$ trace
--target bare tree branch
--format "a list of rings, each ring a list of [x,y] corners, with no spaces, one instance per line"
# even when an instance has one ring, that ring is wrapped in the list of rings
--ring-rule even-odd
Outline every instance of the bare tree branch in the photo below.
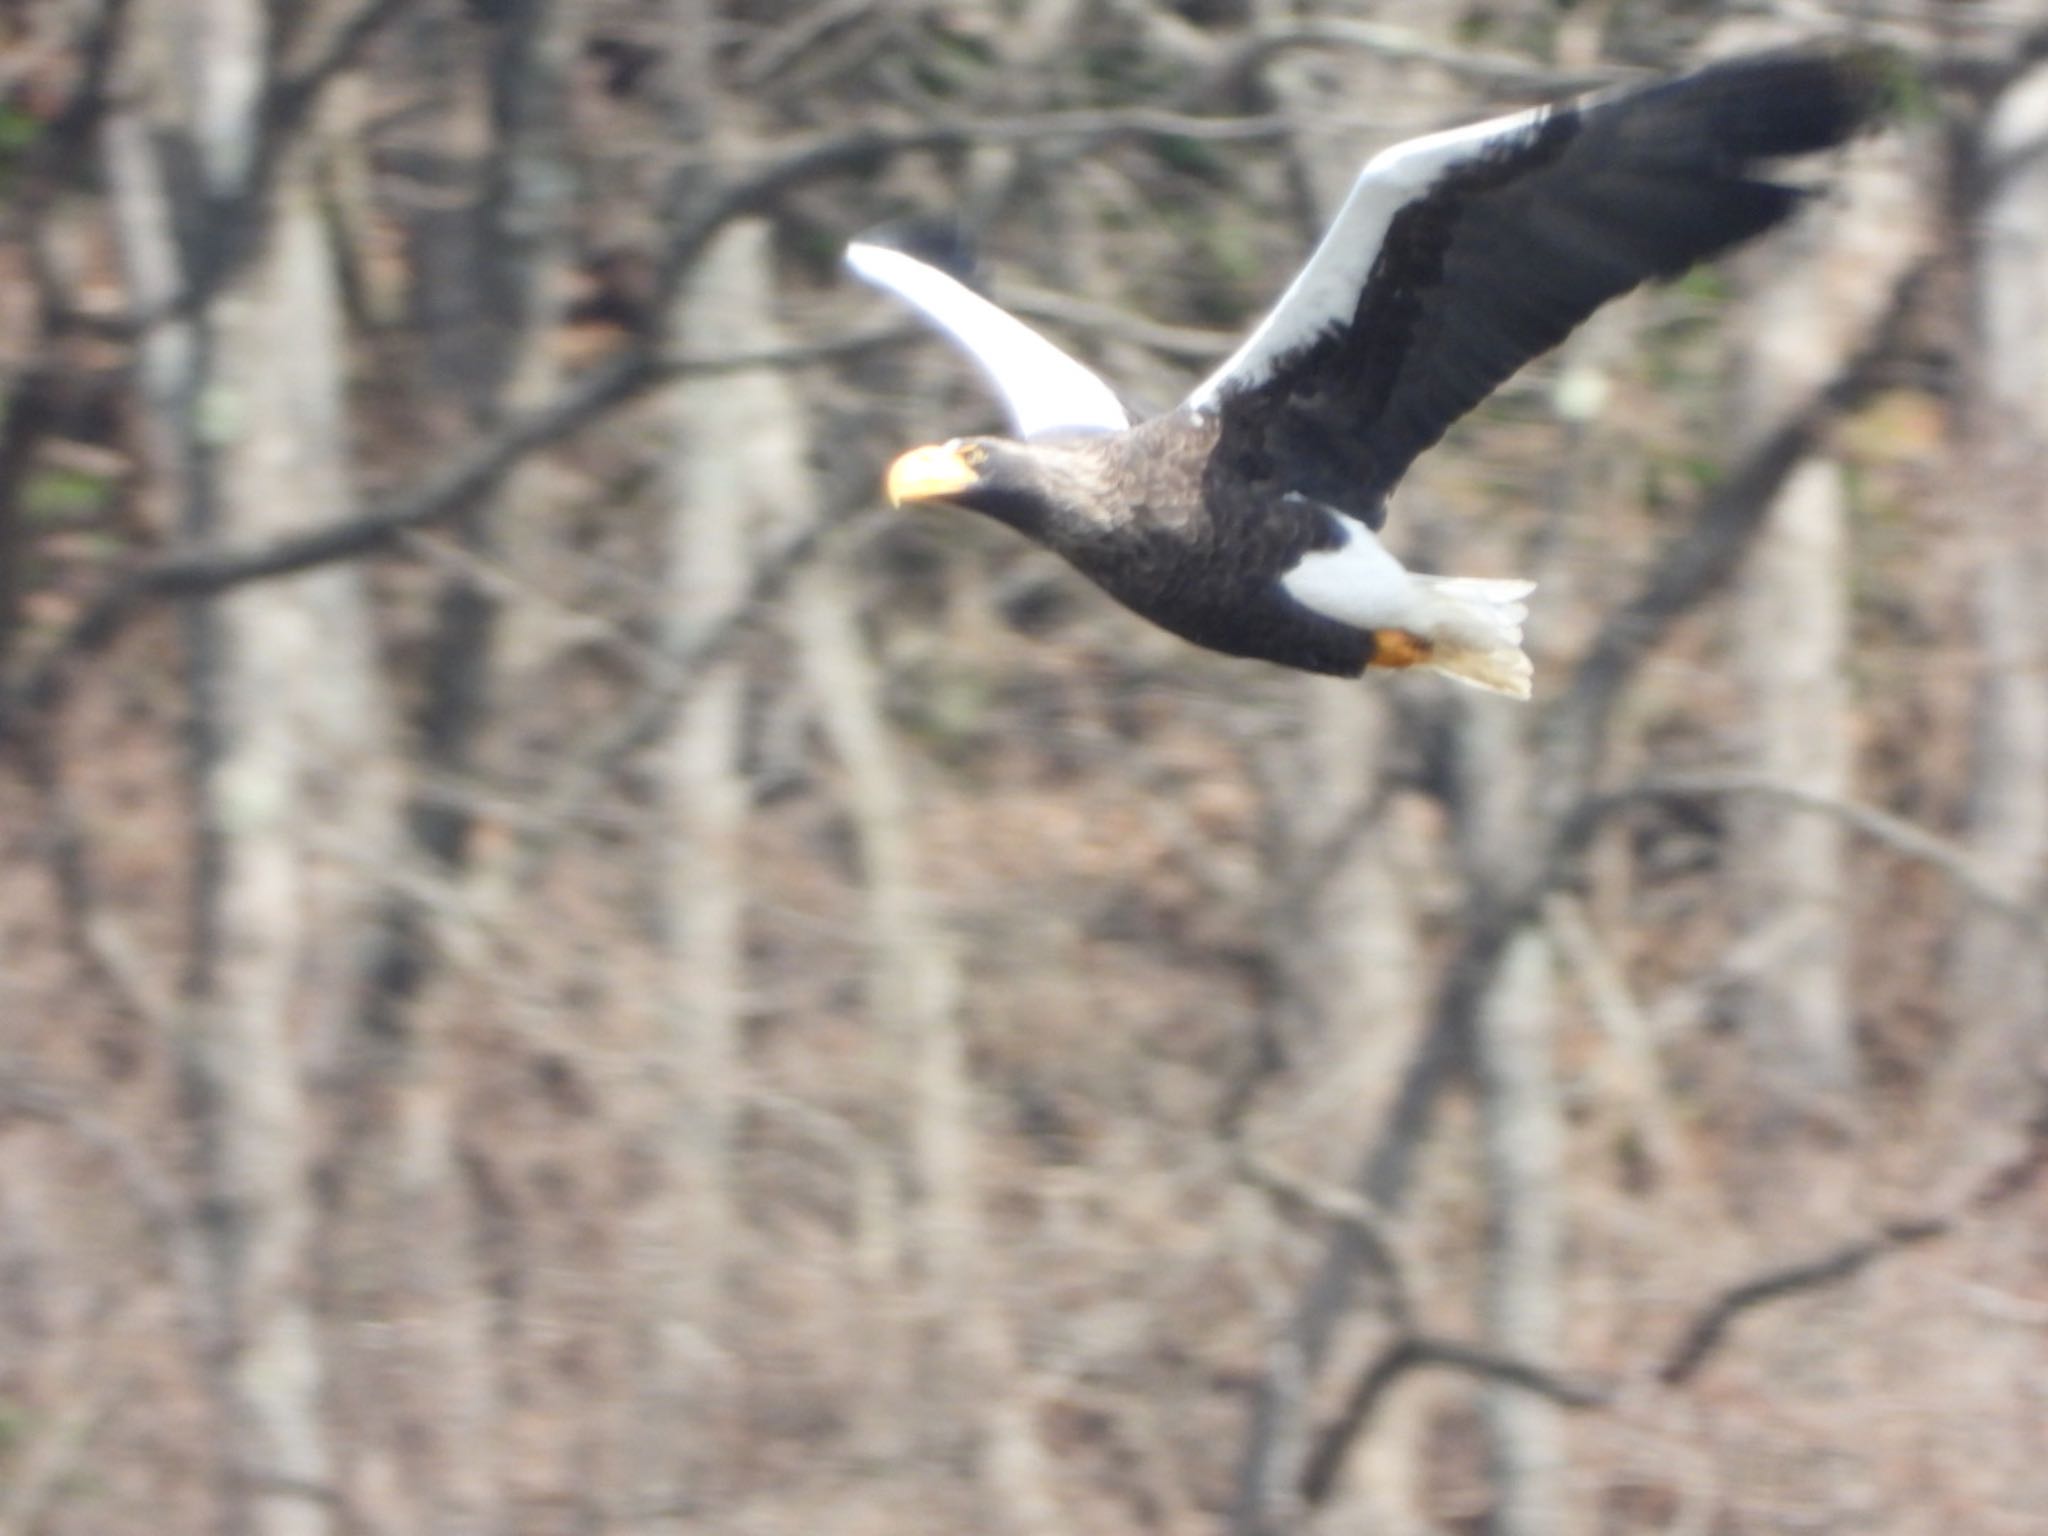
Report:
[[[1692,1321],[1657,1376],[1667,1386],[1683,1385],[1699,1371],[1739,1317],[1758,1306],[1851,1278],[1881,1256],[1946,1234],[1953,1223],[1947,1218],[1920,1218],[1889,1223],[1870,1236],[1850,1242],[1817,1257],[1780,1266],[1743,1281],[1720,1294]]]
[[[840,35],[870,20],[880,8],[875,0],[825,0],[778,27],[752,46],[737,60],[732,72],[735,83],[746,89],[757,89],[791,66],[827,38]]]
[[[354,12],[331,29],[318,52],[295,72],[282,79],[273,89],[270,107],[272,131],[296,125],[309,112],[326,86],[358,61],[375,36],[404,13],[416,0],[361,0]]]
[[[1682,616],[1690,612],[1734,575],[1786,478],[1839,416],[1867,399],[1887,379],[1903,347],[1933,273],[1931,260],[1912,266],[1896,284],[1884,313],[1832,380],[1770,433],[1708,493],[1698,512],[1658,558],[1636,596],[1605,622],[1563,696],[1545,712],[1538,727],[1550,844],[1523,900],[1535,903],[1584,846],[1593,826],[1589,817],[1597,801],[1590,795],[1613,708],[1647,656]]]
[[[660,362],[657,375],[663,380],[713,377],[764,369],[787,369],[856,359],[873,352],[930,341],[931,331],[917,325],[897,325],[891,327],[715,355],[673,357]]]
[[[144,609],[161,601],[214,595],[256,581],[286,576],[382,550],[401,534],[442,521],[473,497],[488,491],[521,462],[596,423],[612,410],[674,379],[825,363],[923,339],[923,331],[901,326],[818,341],[720,356],[661,358],[645,347],[632,347],[565,386],[554,400],[508,422],[428,480],[361,513],[328,525],[238,549],[183,551],[161,556],[113,579],[30,668],[21,683],[0,693],[0,744],[5,744],[26,722],[61,703],[69,669],[111,643]]]
[[[1446,1369],[1539,1395],[1568,1408],[1584,1410],[1608,1406],[1614,1397],[1610,1388],[1576,1379],[1463,1339],[1409,1332],[1390,1341],[1360,1375],[1336,1417],[1318,1439],[1303,1469],[1300,1494],[1311,1509],[1326,1502],[1350,1453],[1391,1389],[1404,1377],[1422,1368]]]
[[[133,0],[103,0],[78,32],[79,80],[63,106],[32,143],[21,163],[10,170],[7,204],[0,211],[0,229],[10,235],[33,226],[89,148],[108,99],[108,85],[126,33]]]
[[[828,535],[850,527],[848,520],[813,525],[755,563],[743,598],[684,647],[671,651],[634,706],[621,715],[611,730],[562,763],[535,799],[535,811],[497,858],[481,863],[470,884],[474,910],[494,916],[513,892],[530,888],[560,839],[579,825],[588,805],[610,784],[631,758],[661,737],[710,664],[725,656],[799,571],[817,555]]]
[[[1292,125],[1279,114],[1221,116],[1143,107],[1056,111],[928,123],[906,128],[864,127],[848,131],[750,144],[742,165],[753,167],[726,184],[730,196],[765,196],[821,175],[851,169],[888,156],[982,144],[1003,144],[1065,138],[1093,139],[1161,137],[1224,143],[1282,136]],[[713,166],[732,164],[728,157],[712,154],[707,158]],[[694,158],[683,161],[686,166],[704,163]]]
[[[210,595],[240,585],[371,552],[400,532],[436,521],[492,487],[527,456],[570,435],[675,374],[722,366],[688,358],[666,363],[659,338],[652,336],[585,374],[549,403],[511,422],[427,482],[357,517],[242,551],[191,551],[165,556],[111,581],[17,685],[0,694],[0,743],[61,700],[69,667],[108,644],[151,602]],[[1229,140],[1269,136],[1285,130],[1285,122],[1275,117],[1207,118],[1144,109],[1057,113],[892,131],[868,130],[824,137],[782,150],[768,164],[728,182],[690,205],[672,226],[657,288],[665,293],[722,225],[800,184],[906,152],[977,142],[1006,142],[1043,137],[1149,135]],[[397,13],[397,0],[370,0],[361,20],[382,22]]]
[[[1758,775],[1719,772],[1658,775],[1603,795],[1588,812],[1594,815],[1606,815],[1646,801],[1748,796],[1831,817],[1905,857],[1927,865],[1946,875],[1967,898],[2035,937],[2048,937],[2048,913],[2032,902],[2015,897],[1983,873],[1967,850],[1898,816],[1868,805],[1805,790]]]
[[[926,125],[908,129],[867,128],[760,147],[770,159],[730,178],[701,196],[682,195],[672,216],[656,281],[657,294],[672,293],[679,273],[690,268],[716,230],[735,218],[762,209],[793,188],[825,177],[859,171],[901,154],[955,148],[963,145],[1012,143],[1064,138],[1166,137],[1214,142],[1276,137],[1289,131],[1289,122],[1278,116],[1213,117],[1136,107],[1132,109],[1061,112]],[[678,185],[688,187],[705,168],[723,161],[686,159],[678,169]]]
[[[1698,1374],[1744,1314],[1768,1303],[1799,1295],[1851,1278],[1881,1258],[1953,1233],[1965,1215],[1980,1213],[2011,1200],[2034,1184],[2048,1166],[2048,1113],[2041,1114],[2028,1128],[2028,1141],[2019,1153],[1979,1182],[1964,1198],[1942,1211],[1888,1221],[1872,1233],[1811,1258],[1772,1267],[1723,1289],[1695,1314],[1657,1372],[1657,1380],[1668,1386],[1681,1386]]]
[[[1697,1375],[1743,1315],[1760,1306],[1849,1279],[1880,1259],[1954,1232],[1964,1217],[2009,1201],[2033,1185],[2048,1166],[2048,1112],[2031,1124],[2026,1146],[1945,1211],[1887,1222],[1870,1234],[1811,1258],[1770,1267],[1717,1293],[1695,1315],[1654,1377],[1664,1387],[1682,1387]],[[1310,1508],[1326,1501],[1349,1453],[1394,1385],[1410,1372],[1428,1366],[1455,1370],[1543,1396],[1565,1407],[1584,1410],[1612,1406],[1613,1388],[1569,1375],[1461,1339],[1406,1330],[1388,1342],[1360,1374],[1337,1415],[1321,1434],[1303,1470],[1301,1496]],[[1315,1208],[1347,1222],[1356,1216],[1349,1203],[1317,1195]],[[1302,1198],[1298,1185],[1288,1180],[1289,1198]]]
[[[1124,340],[1177,359],[1209,363],[1226,356],[1240,341],[1237,332],[1156,322],[1111,305],[1012,281],[1003,285],[1002,299],[1018,314]]]
[[[1570,1408],[1585,1409],[1604,1407],[1612,1400],[1611,1390],[1599,1384],[1571,1378],[1558,1372],[1469,1341],[1421,1334],[1411,1342],[1418,1364],[1463,1372],[1493,1382],[1525,1390]]]
[[[1388,1215],[1352,1189],[1302,1178],[1240,1142],[1234,1147],[1236,1169],[1244,1179],[1275,1198],[1345,1227],[1357,1236],[1381,1282],[1381,1304],[1390,1322],[1404,1331],[1412,1324],[1413,1292],[1402,1247]]]
[[[195,1352],[202,1357],[221,1346],[207,1301],[207,1267],[183,1193],[160,1171],[162,1159],[143,1148],[118,1125],[87,1106],[85,1095],[54,1082],[33,1063],[11,1056],[0,1056],[0,1112],[37,1119],[65,1130],[105,1162],[153,1242],[161,1249]]]
[[[38,291],[35,323],[39,333],[7,390],[4,420],[0,420],[0,668],[9,661],[17,633],[27,565],[25,520],[22,503],[36,449],[55,424],[54,401],[64,376],[54,341],[67,322],[67,310],[58,292],[57,264],[47,246],[43,218],[88,150],[107,103],[107,85],[124,37],[132,0],[104,0],[79,32],[80,79],[63,106],[7,173],[7,197],[0,209],[0,238],[20,238],[28,272]]]
[[[1346,49],[1368,53],[1392,62],[1429,64],[1468,80],[1521,93],[1553,95],[1587,90],[1630,78],[1629,72],[1611,69],[1579,72],[1552,70],[1513,56],[1445,46],[1406,28],[1350,19],[1318,18],[1280,27],[1259,28],[1218,63],[1205,85],[1204,100],[1217,90],[1229,91],[1278,55],[1300,49]]]
[[[1359,1170],[1358,1183],[1378,1208],[1396,1208],[1406,1190],[1417,1148],[1441,1098],[1465,1065],[1473,1021],[1520,926],[1540,920],[1543,899],[1570,876],[1597,823],[1595,785],[1614,708],[1652,650],[1677,621],[1711,596],[1737,569],[1785,479],[1841,413],[1866,399],[1888,375],[1917,312],[1933,266],[1922,262],[1901,278],[1882,317],[1834,378],[1772,432],[1706,496],[1694,517],[1654,560],[1635,597],[1608,617],[1563,696],[1545,709],[1537,724],[1537,801],[1521,846],[1492,849],[1494,877],[1474,895],[1426,1032],[1409,1064],[1387,1124]],[[1319,1367],[1365,1256],[1357,1234],[1341,1226],[1291,1325],[1295,1368],[1310,1373]],[[1264,1498],[1273,1494],[1278,1421],[1292,1409],[1270,1385],[1255,1411],[1235,1528],[1246,1533],[1265,1530]]]
[[[1315,1453],[1307,1445],[1305,1391],[1322,1365],[1371,1253],[1370,1242],[1352,1223],[1340,1223],[1276,1350],[1285,1370],[1272,1370],[1254,1407],[1233,1519],[1233,1531],[1263,1533],[1272,1528],[1272,1502],[1298,1492]],[[1355,1184],[1373,1209],[1396,1210],[1411,1186],[1414,1165],[1447,1088],[1455,1081],[1464,1049],[1464,1029],[1447,1024],[1448,1010],[1464,1006],[1456,997],[1462,978],[1480,966],[1455,961],[1443,1000],[1410,1057],[1383,1126],[1358,1167]],[[1368,1417],[1378,1398],[1375,1391],[1364,1406]]]
[[[49,742],[38,737],[24,743],[28,777],[41,796],[43,817],[41,835],[67,936],[88,974],[101,982],[122,1012],[143,1026],[159,1042],[169,1039],[176,1017],[169,989],[154,975],[138,951],[131,933],[106,910],[93,875],[84,830],[59,773],[57,757]]]
[[[652,385],[660,376],[648,353],[635,348],[565,387],[554,400],[512,421],[424,483],[357,516],[239,549],[186,551],[162,557],[112,580],[29,670],[23,681],[0,696],[0,743],[61,702],[71,668],[115,639],[146,607],[163,600],[209,596],[254,581],[291,574],[376,551],[401,532],[433,523],[493,486],[530,454],[561,440]]]

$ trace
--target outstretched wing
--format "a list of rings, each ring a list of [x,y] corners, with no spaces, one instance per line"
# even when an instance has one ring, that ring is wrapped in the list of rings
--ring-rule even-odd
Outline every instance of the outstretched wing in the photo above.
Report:
[[[1004,403],[1017,435],[1026,439],[1070,431],[1121,431],[1130,425],[1130,415],[1102,378],[1044,337],[940,269],[902,251],[867,241],[856,241],[847,250],[844,261],[855,274],[903,299],[955,340],[978,365]]]
[[[1383,500],[1416,457],[1527,361],[1554,346],[1602,304],[1649,279],[1666,279],[1777,224],[1798,206],[1802,193],[1758,176],[1759,162],[1836,147],[1881,110],[1888,65],[1880,53],[1807,51],[1748,56],[1670,81],[1518,114],[1397,145],[1367,163],[1323,240],[1268,318],[1185,404],[1221,416],[1217,468],[1346,509],[1379,525]]]

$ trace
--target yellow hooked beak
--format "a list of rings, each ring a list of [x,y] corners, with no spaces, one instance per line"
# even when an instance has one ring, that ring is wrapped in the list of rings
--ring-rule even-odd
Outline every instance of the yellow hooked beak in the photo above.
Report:
[[[979,474],[959,449],[951,446],[927,446],[905,453],[892,464],[886,477],[886,492],[892,506],[900,507],[907,502],[943,501],[975,486],[980,480]]]

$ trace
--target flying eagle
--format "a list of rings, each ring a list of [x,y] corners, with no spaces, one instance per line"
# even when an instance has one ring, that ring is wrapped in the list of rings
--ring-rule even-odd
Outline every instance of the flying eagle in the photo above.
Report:
[[[944,503],[988,515],[1051,548],[1134,612],[1199,646],[1314,672],[1356,677],[1369,667],[1426,667],[1481,688],[1525,699],[1532,669],[1520,641],[1531,582],[1412,574],[1380,542],[1388,497],[1415,458],[1526,362],[1556,345],[1603,303],[1651,279],[1669,279],[1788,218],[1804,195],[1763,175],[1766,161],[1836,148],[1879,114],[1886,94],[1882,55],[1808,50],[1746,56],[1670,80],[1548,106],[1400,143],[1367,162],[1323,239],[1272,311],[1227,361],[1173,411],[1137,422],[1101,377],[937,266],[872,239],[853,243],[845,258],[855,273],[913,305],[972,356],[1005,404],[1015,436],[961,438],[903,454],[886,475],[891,503]]]

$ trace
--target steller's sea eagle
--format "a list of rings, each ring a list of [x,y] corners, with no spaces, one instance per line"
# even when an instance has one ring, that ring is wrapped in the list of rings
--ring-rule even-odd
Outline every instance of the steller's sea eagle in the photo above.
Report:
[[[1736,58],[1678,78],[1558,104],[1400,143],[1367,162],[1323,239],[1272,311],[1227,361],[1172,412],[1136,422],[1100,376],[936,266],[872,239],[853,243],[845,258],[855,273],[913,305],[972,355],[1005,403],[1015,436],[962,438],[905,453],[886,475],[891,503],[945,503],[988,515],[1053,549],[1131,610],[1197,645],[1315,672],[1355,677],[1368,667],[1428,667],[1480,688],[1527,698],[1532,670],[1520,640],[1530,582],[1411,574],[1379,540],[1388,496],[1416,457],[1527,361],[1553,347],[1603,303],[1650,279],[1669,279],[1788,218],[1804,195],[1763,175],[1765,161],[1833,149],[1879,115],[1887,96],[1888,59],[1871,50],[1799,50]]]

